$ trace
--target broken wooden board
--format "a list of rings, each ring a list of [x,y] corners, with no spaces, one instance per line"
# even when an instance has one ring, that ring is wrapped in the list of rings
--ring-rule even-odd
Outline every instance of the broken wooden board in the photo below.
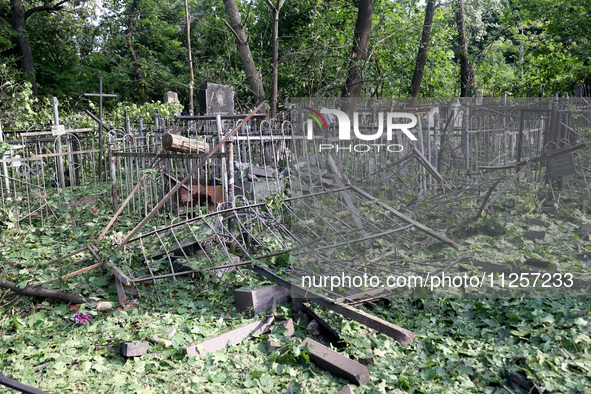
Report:
[[[149,342],[139,342],[135,343],[121,343],[121,355],[125,357],[139,357],[147,354],[149,346]]]
[[[249,312],[250,316],[256,315],[260,313],[271,309],[274,303],[280,303],[288,301],[290,294],[289,290],[279,286],[273,285],[269,285],[258,289],[240,289],[234,290],[235,301],[238,312]]]
[[[2,385],[24,393],[33,394],[50,394],[45,391],[36,388],[31,386],[26,385],[15,380],[8,378],[0,373],[0,385]]]
[[[360,363],[349,358],[307,337],[301,344],[308,346],[308,353],[311,361],[319,367],[337,376],[344,378],[357,385],[362,385],[369,382],[370,378],[368,368]]]
[[[341,338],[338,332],[323,319],[317,314],[314,311],[308,304],[301,299],[296,299],[292,304],[292,308],[295,312],[300,311],[308,314],[310,317],[312,319],[318,323],[320,331],[320,338],[324,341],[325,339],[329,342],[334,346],[338,348],[343,348],[344,342]]]
[[[293,284],[287,280],[273,273],[267,269],[256,265],[249,264],[247,267],[257,273],[292,291],[292,298],[295,296],[309,300],[340,314],[347,318],[358,322],[365,325],[393,338],[403,345],[407,345],[411,343],[416,336],[413,332],[355,308],[342,304],[337,304],[332,300],[315,293],[309,290]]]
[[[294,323],[292,319],[277,324],[285,329],[282,335],[286,338],[290,338],[294,335],[295,331]],[[272,338],[272,336],[269,336],[268,341],[268,345],[267,350],[268,354],[269,354],[276,350],[281,346],[281,342],[275,342]]]
[[[230,344],[234,345],[238,344],[254,335],[260,335],[268,331],[273,322],[274,318],[272,317],[264,321],[257,321],[207,340],[198,344],[185,348],[185,352],[188,357],[197,357],[226,348]]]

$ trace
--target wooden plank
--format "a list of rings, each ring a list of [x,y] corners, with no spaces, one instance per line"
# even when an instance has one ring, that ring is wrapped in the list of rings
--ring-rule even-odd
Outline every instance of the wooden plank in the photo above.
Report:
[[[145,172],[143,175],[134,187],[126,199],[115,214],[96,240],[94,245],[98,245],[104,237],[108,231],[115,222],[124,209],[131,200],[133,196],[137,191],[142,183],[147,177],[149,173]]]
[[[115,275],[115,281],[118,298],[118,301],[121,306],[124,306],[126,303],[126,296],[125,291],[122,284],[120,280]]]
[[[324,335],[329,341],[332,345],[338,348],[342,348],[344,344],[338,332],[323,319],[318,315],[314,311],[306,302],[301,305],[302,310],[309,315],[313,319],[317,322],[322,329]]]
[[[188,357],[198,357],[213,352],[226,348],[230,344],[236,345],[249,338],[253,335],[260,335],[268,331],[273,322],[274,318],[272,317],[264,321],[257,321],[242,327],[223,334],[219,336],[212,338],[198,344],[185,348],[185,352]]]
[[[121,283],[122,284],[126,286],[131,286],[132,282],[129,277],[125,274],[117,267],[113,266],[114,267],[107,267]]]
[[[302,287],[295,285],[273,273],[265,268],[255,265],[249,264],[248,268],[259,274],[292,291],[292,298],[298,297],[307,299],[336,312],[349,319],[356,321],[391,337],[404,345],[410,344],[416,336],[413,332],[355,308],[342,304],[338,304],[327,298]]]
[[[0,374],[0,384],[10,388],[14,389],[23,393],[34,394],[50,394],[46,392],[31,386],[26,385],[14,380],[8,378],[2,374]]]
[[[257,289],[240,289],[234,290],[235,301],[238,312],[250,312],[252,316],[271,309],[274,304],[285,302],[290,298],[290,291],[282,287],[274,285],[270,285]]]
[[[131,342],[127,343],[121,343],[121,355],[125,357],[139,357],[147,354],[149,346],[149,342],[136,342],[134,343]]]
[[[87,272],[96,268],[100,267],[105,264],[103,263],[105,262],[101,262],[94,264],[78,270],[63,276],[59,279],[64,280],[82,273]],[[55,280],[57,279],[50,281],[51,282]]]
[[[315,341],[310,338],[307,338],[301,343],[308,346],[308,353],[311,361],[319,367],[337,376],[344,378],[355,384],[360,385],[370,382],[370,375],[367,367]]]

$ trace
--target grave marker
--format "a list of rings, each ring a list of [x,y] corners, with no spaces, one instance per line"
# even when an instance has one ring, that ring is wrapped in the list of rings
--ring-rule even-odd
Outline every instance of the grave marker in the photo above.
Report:
[[[230,87],[223,85],[212,83],[205,83],[200,86],[199,93],[199,112],[203,115],[230,115],[234,114],[234,92]]]

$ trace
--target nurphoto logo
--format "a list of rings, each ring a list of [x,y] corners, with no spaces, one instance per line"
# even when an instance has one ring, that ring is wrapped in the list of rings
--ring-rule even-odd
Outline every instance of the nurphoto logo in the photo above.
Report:
[[[418,123],[417,118],[414,114],[406,112],[399,112],[373,111],[369,110],[352,112],[352,121],[350,115],[340,109],[323,107],[319,110],[308,107],[302,107],[303,130],[306,140],[324,139],[337,133],[338,139],[332,138],[328,141],[322,141],[318,146],[319,151],[346,151],[360,153],[375,151],[385,151],[393,153],[403,152],[405,146],[399,141],[402,136],[411,141],[417,141],[417,137],[411,131]]]

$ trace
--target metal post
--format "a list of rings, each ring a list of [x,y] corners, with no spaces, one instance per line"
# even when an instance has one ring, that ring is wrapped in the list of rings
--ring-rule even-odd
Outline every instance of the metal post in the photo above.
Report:
[[[10,194],[10,185],[8,172],[7,167],[8,167],[6,162],[3,162],[2,165],[4,178],[6,190],[7,190],[7,194]],[[0,124],[0,142],[4,142],[4,137],[3,135],[1,123]],[[2,157],[4,160],[5,156],[3,153]]]
[[[466,180],[469,178],[470,160],[469,132],[468,119],[468,110],[466,106],[463,111],[462,124],[462,135],[464,144],[465,164]]]
[[[75,186],[73,185],[78,185],[77,179],[75,171],[74,160],[74,155],[70,154],[68,156],[68,170],[70,185]],[[73,142],[74,138],[73,134],[69,133],[66,138],[67,147],[67,151],[69,152],[73,152],[74,151]]]
[[[103,113],[103,98],[102,91],[103,89],[102,76],[99,76],[99,130],[98,135],[99,133],[98,139],[99,137],[98,146],[99,150],[98,154],[99,162],[99,182],[103,182],[102,165],[102,146],[103,148],[102,139],[102,135]]]
[[[440,139],[439,130],[440,121],[439,110],[434,114],[433,121],[434,119],[434,123],[433,127],[434,129],[433,148],[433,152],[432,163],[435,167],[436,166],[438,161],[439,139]]]
[[[114,147],[113,145],[110,145],[109,150],[110,175],[111,179],[112,189],[112,199],[113,211],[116,212],[118,211],[118,202],[117,204],[118,197],[117,182],[116,175],[116,171],[115,158],[112,151],[113,151]]]
[[[564,147],[570,144],[575,144],[574,134],[570,132],[571,128],[570,126],[571,122],[571,115],[570,98],[567,92],[565,94],[563,102],[564,102],[563,106],[564,110],[564,120],[561,124],[560,142],[559,147]]]
[[[139,133],[142,138],[144,136],[143,125],[143,119],[142,115],[139,115]]]
[[[431,133],[431,126],[429,120],[429,116],[427,113],[426,120],[426,150],[427,152],[426,156],[430,164],[433,164],[432,160]],[[430,188],[432,184],[432,176],[430,172],[429,171],[428,178],[428,182]]]
[[[559,97],[557,92],[553,98],[552,107],[550,121],[550,125],[548,134],[544,136],[544,150],[551,150],[556,148],[553,143],[556,141],[557,131],[558,117]]]
[[[524,121],[525,121],[524,117],[524,113],[523,109],[520,110],[519,123],[518,139],[517,144],[517,162],[520,162],[523,156],[523,141]]]
[[[126,109],[125,111],[125,130],[126,134],[130,134],[130,120],[128,115],[128,111]]]
[[[60,187],[65,189],[64,169],[63,158],[61,155],[56,157],[57,168],[58,182]],[[52,97],[52,101],[54,120],[54,125],[57,129],[59,125],[58,103],[56,97]],[[56,153],[61,154],[62,150],[61,136],[57,131],[56,145]]]
[[[228,178],[228,170],[225,159],[221,159],[221,164],[222,186],[223,195],[225,202],[229,202],[227,200],[229,191]],[[220,115],[216,115],[216,122],[218,138],[218,141],[222,141],[224,136],[223,135],[223,127],[221,117]],[[224,144],[220,148],[220,152],[223,157],[226,152],[226,148]]]
[[[235,180],[234,177],[234,142],[231,140],[236,137],[232,137],[227,143],[228,149],[227,165],[228,169],[227,173],[228,175],[227,199],[230,207],[234,208],[234,184]],[[234,219],[229,219],[228,227],[231,234],[233,234],[235,229],[235,223]],[[230,245],[230,250],[232,253],[236,253],[236,242],[232,242]]]
[[[228,178],[228,191],[227,197],[228,201],[233,208],[234,204],[234,185],[235,181],[234,176],[234,153],[233,151],[234,147],[234,143],[231,139],[227,142],[228,150],[227,164],[228,172],[227,170]]]

